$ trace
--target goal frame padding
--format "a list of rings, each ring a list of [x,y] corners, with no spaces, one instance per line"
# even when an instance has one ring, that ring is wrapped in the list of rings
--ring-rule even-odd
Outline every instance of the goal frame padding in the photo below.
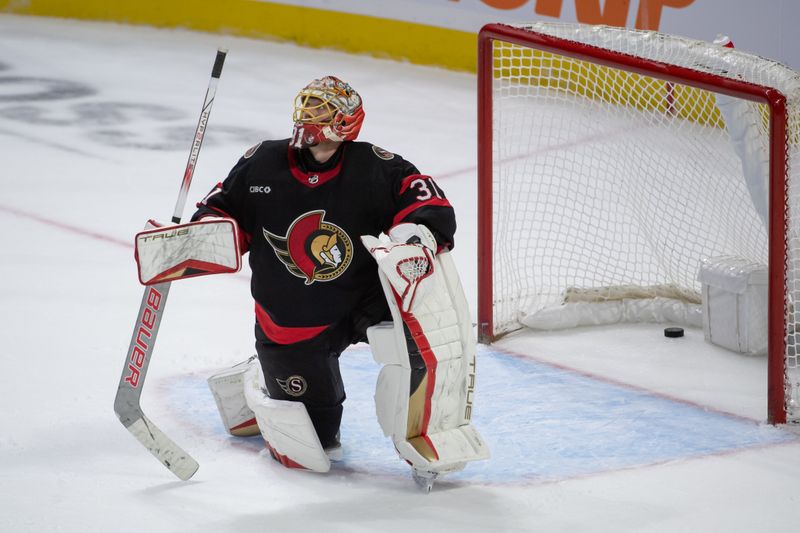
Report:
[[[487,24],[480,30],[478,40],[478,217],[478,341],[487,345],[496,339],[493,330],[493,275],[492,262],[493,240],[492,185],[493,163],[493,119],[494,41],[500,41],[589,62],[600,65],[764,104],[769,110],[769,130],[771,139],[787,139],[786,97],[777,89],[604,49],[504,24]],[[784,381],[785,371],[785,342],[786,276],[784,270],[788,251],[787,236],[788,217],[786,209],[770,209],[768,255],[769,261],[768,348],[768,422],[775,424],[786,422]],[[787,156],[785,142],[769,142],[769,206],[785,206],[787,198]]]

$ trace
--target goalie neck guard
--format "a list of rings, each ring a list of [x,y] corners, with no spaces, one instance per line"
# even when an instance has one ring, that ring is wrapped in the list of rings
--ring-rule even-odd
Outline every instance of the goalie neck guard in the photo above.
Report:
[[[294,148],[303,148],[316,145],[325,141],[351,141],[357,138],[365,116],[360,95],[347,83],[333,76],[327,76],[314,80],[301,90],[295,98],[293,115],[294,127],[291,144]]]

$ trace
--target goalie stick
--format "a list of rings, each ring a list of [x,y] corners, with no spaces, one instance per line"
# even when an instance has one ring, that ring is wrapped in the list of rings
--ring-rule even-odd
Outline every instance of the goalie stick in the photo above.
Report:
[[[115,399],[114,409],[120,421],[161,463],[182,480],[187,480],[196,472],[199,466],[195,460],[152,423],[142,410],[140,404],[141,393],[170,288],[170,281],[146,287],[142,299]],[[202,110],[192,143],[189,157],[172,219],[172,223],[179,224],[185,204],[207,124],[227,50],[218,49]]]

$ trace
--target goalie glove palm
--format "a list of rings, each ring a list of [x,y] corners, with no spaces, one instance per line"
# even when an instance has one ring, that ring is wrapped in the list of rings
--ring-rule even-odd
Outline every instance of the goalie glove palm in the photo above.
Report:
[[[379,269],[383,272],[392,288],[399,306],[403,312],[409,312],[417,301],[421,301],[428,290],[426,280],[433,272],[434,266],[433,253],[430,248],[422,244],[390,243],[383,242],[372,236],[361,236],[362,241],[377,262]]]
[[[388,235],[391,241],[395,243],[417,244],[422,245],[429,249],[435,255],[437,248],[437,242],[432,232],[425,225],[410,223],[401,223],[394,226],[389,230]]]

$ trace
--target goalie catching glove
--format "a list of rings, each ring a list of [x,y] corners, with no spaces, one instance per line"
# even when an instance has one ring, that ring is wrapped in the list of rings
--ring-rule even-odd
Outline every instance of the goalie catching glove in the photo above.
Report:
[[[135,255],[140,283],[147,285],[204,275],[239,272],[241,266],[240,240],[238,226],[234,220],[223,218],[206,218],[200,221],[183,224],[166,226],[152,220],[148,221],[144,231],[137,234],[135,238]]]
[[[435,251],[437,247],[435,238],[426,226],[409,223],[403,223],[393,227],[388,234],[392,242],[385,242],[373,236],[362,236],[362,241],[378,263],[379,269],[393,288],[398,299],[401,310],[406,313],[411,309],[416,299],[423,298],[430,285],[420,283],[433,272]]]

